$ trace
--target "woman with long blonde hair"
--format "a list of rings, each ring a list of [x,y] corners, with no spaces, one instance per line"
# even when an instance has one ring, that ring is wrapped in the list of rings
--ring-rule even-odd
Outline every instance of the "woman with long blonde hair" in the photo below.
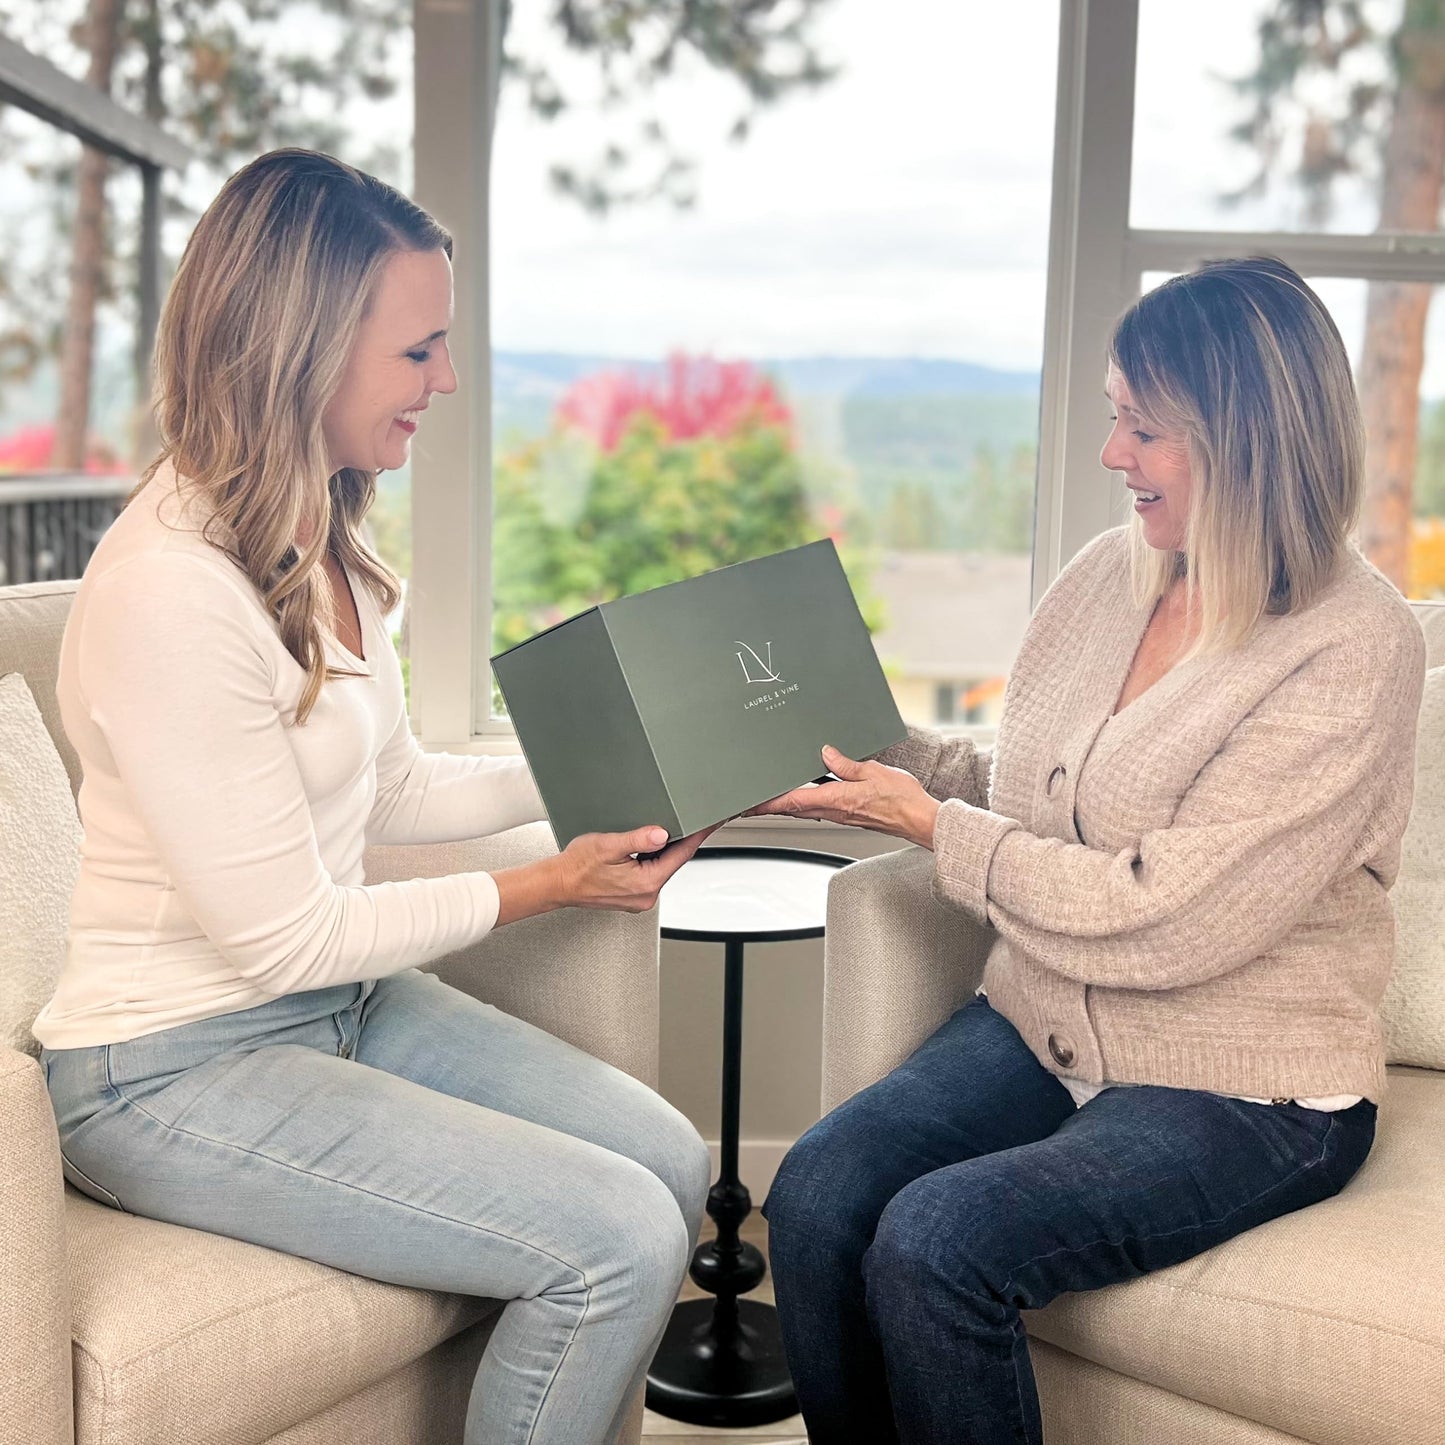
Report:
[[[839,781],[790,793],[758,810],[858,824],[933,850],[935,898],[997,934],[975,996],[889,1075],[842,1104],[790,1150],[764,1207],[785,1347],[813,1445],[1039,1445],[1044,1438],[1022,1310],[1166,1267],[1342,1190],[1369,1154],[1386,1071],[1378,1009],[1392,963],[1391,887],[1411,803],[1425,640],[1403,597],[1351,542],[1362,494],[1363,436],[1345,348],[1319,297],[1282,262],[1259,258],[1210,263],[1147,294],[1117,323],[1105,383],[1115,415],[1100,459],[1130,489],[1134,520],[1093,540],[1063,571],[1035,610],[1011,675],[993,754],[922,729],[872,763],[823,754]]]
[[[400,467],[429,405],[458,386],[446,343],[452,305],[450,236],[392,187],[320,153],[282,149],[233,175],[195,228],[166,301],[157,346],[159,456],[88,564],[64,636],[57,690],[64,727],[82,762],[83,854],[63,975],[35,1024],[71,1184],[114,1208],[246,1240],[388,1282],[509,1301],[482,1357],[467,1419],[467,1445],[585,1445],[618,1437],[671,1307],[701,1220],[709,1173],[707,1149],[683,1116],[634,1079],[418,970],[420,966],[517,919],[565,906],[642,911],[702,841],[700,834],[646,860],[667,838],[662,829],[578,838],[562,854],[519,868],[366,886],[361,867],[366,843],[455,842],[545,817],[524,761],[422,753],[410,733],[398,660],[383,622],[400,589],[360,531],[380,470]]]

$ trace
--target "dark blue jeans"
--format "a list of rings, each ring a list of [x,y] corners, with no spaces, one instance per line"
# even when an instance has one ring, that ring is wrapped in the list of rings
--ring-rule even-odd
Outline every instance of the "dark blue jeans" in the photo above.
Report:
[[[1041,1445],[1042,1425],[1020,1309],[1041,1307],[1063,1292],[1098,1288],[1180,1262],[1253,1227],[1336,1194],[1362,1165],[1373,1142],[1376,1108],[1369,1100],[1332,1114],[1292,1105],[1258,1105],[1199,1091],[1150,1086],[1109,1089],[1079,1110],[1006,1019],[979,997],[960,1010],[892,1074],[847,1101],[802,1137],[786,1157],[763,1209],[786,1351],[812,1444]]]

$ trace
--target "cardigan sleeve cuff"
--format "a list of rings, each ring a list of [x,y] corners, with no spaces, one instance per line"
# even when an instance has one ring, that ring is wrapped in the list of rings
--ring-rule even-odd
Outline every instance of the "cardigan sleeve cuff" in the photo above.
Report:
[[[1019,822],[955,799],[943,803],[938,814],[934,838],[935,867],[932,893],[941,903],[961,909],[980,922],[987,924],[987,883],[994,853],[1004,836],[1022,826]]]

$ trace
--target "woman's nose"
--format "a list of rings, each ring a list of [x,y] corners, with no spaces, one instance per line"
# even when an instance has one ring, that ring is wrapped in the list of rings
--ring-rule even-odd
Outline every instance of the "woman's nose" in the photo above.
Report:
[[[1116,427],[1110,433],[1101,451],[1100,460],[1104,468],[1113,471],[1129,471],[1130,453]]]
[[[451,394],[457,390],[458,383],[455,369],[448,357],[443,366],[433,380],[433,391],[443,394]]]

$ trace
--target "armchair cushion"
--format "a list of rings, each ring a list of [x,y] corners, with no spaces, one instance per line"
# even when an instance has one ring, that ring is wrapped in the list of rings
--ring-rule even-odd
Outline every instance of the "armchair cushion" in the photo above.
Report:
[[[1395,965],[1380,1012],[1390,1062],[1445,1070],[1445,665],[1427,672],[1419,719],[1414,801],[1409,825],[1403,841],[1400,873],[1391,894],[1397,925]]]
[[[76,1445],[152,1445],[158,1441],[186,1441],[190,1445],[246,1445],[266,1441],[422,1357],[436,1345],[501,1309],[496,1302],[394,1286],[220,1236],[121,1213],[67,1190],[65,1203],[72,1291]]]
[[[17,672],[0,677],[0,920],[0,1042],[38,1057],[39,1047],[30,1030],[37,1014],[50,998],[64,957],[70,901],[78,870],[81,830],[66,772],[23,674]]]
[[[1025,1318],[1031,1335],[1118,1373],[1321,1445],[1441,1445],[1445,1440],[1445,1314],[1440,1310],[1440,1280],[1445,1277],[1445,1144],[1445,1076],[1396,1071],[1382,1105],[1377,1140],[1367,1163],[1339,1196],[1257,1228],[1183,1264],[1099,1291],[1066,1295]]]

